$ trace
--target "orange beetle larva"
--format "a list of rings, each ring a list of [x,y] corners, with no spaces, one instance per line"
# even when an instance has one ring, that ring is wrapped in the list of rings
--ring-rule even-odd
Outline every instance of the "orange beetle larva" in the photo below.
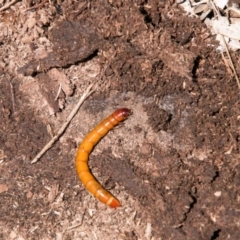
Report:
[[[80,179],[88,191],[89,191],[100,201],[113,208],[121,206],[120,202],[110,193],[101,186],[90,172],[88,165],[88,157],[93,148],[99,141],[103,137],[115,126],[120,122],[125,120],[131,113],[131,109],[123,108],[117,110],[99,124],[90,132],[89,132],[80,145],[78,149],[75,161],[77,173]]]

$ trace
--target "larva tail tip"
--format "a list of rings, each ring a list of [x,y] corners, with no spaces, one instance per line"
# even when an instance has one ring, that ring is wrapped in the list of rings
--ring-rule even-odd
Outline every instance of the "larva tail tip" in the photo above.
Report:
[[[114,198],[109,205],[111,208],[116,208],[121,206],[120,202],[118,200]]]

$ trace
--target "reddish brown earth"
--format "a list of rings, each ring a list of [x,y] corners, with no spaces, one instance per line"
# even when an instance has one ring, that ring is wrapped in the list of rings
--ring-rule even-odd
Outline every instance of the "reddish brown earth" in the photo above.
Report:
[[[240,168],[239,151],[240,129],[239,125],[240,115],[239,89],[230,69],[226,67],[222,57],[215,49],[216,43],[206,28],[198,19],[185,16],[180,7],[172,1],[70,1],[59,4],[45,3],[34,9],[26,10],[39,2],[19,2],[0,13],[0,201],[0,239],[188,239],[240,239]],[[89,130],[118,107],[128,107],[134,112],[127,121],[109,133],[95,148],[90,157],[89,165],[98,180],[121,201],[123,207],[113,210],[100,203],[87,192],[79,181],[75,171],[74,158],[78,145]],[[90,83],[96,83],[97,89],[85,102],[62,136],[36,164],[30,164],[34,157],[60,128]],[[231,52],[238,76],[240,74],[238,52]]]

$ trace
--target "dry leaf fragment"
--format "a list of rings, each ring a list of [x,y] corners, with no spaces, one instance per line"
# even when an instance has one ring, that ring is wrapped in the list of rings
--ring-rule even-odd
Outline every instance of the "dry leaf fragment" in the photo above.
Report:
[[[9,188],[8,187],[6,184],[0,184],[0,194],[4,192],[8,191]]]
[[[49,189],[47,190],[49,190],[48,197],[48,201],[51,203],[53,203],[58,193],[59,188],[59,184],[55,184]]]
[[[73,84],[72,86],[71,82],[64,73],[55,68],[49,70],[47,74],[53,81],[57,81],[59,85],[61,85],[62,90],[63,90],[66,95],[67,96],[71,96],[73,93]]]

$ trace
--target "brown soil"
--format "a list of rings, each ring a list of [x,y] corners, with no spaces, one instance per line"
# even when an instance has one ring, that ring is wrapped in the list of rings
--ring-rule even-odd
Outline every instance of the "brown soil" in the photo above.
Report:
[[[0,239],[169,239],[240,239],[240,168],[239,147],[240,133],[239,129],[240,113],[239,90],[231,72],[215,49],[216,44],[204,25],[198,19],[185,16],[180,7],[172,1],[77,1],[67,0],[59,5],[44,1],[37,8],[27,9],[40,3],[30,1],[20,2],[0,13],[0,201]],[[89,164],[93,173],[100,182],[121,201],[122,207],[115,210],[110,209],[91,196],[84,188],[76,175],[74,162],[77,146],[90,129],[118,107],[129,107],[133,112],[130,118],[103,138],[91,154]],[[30,162],[62,125],[86,88],[93,82],[98,82],[98,90],[87,99],[63,135],[45,155],[35,165]],[[231,53],[234,62],[240,75],[238,53]]]

